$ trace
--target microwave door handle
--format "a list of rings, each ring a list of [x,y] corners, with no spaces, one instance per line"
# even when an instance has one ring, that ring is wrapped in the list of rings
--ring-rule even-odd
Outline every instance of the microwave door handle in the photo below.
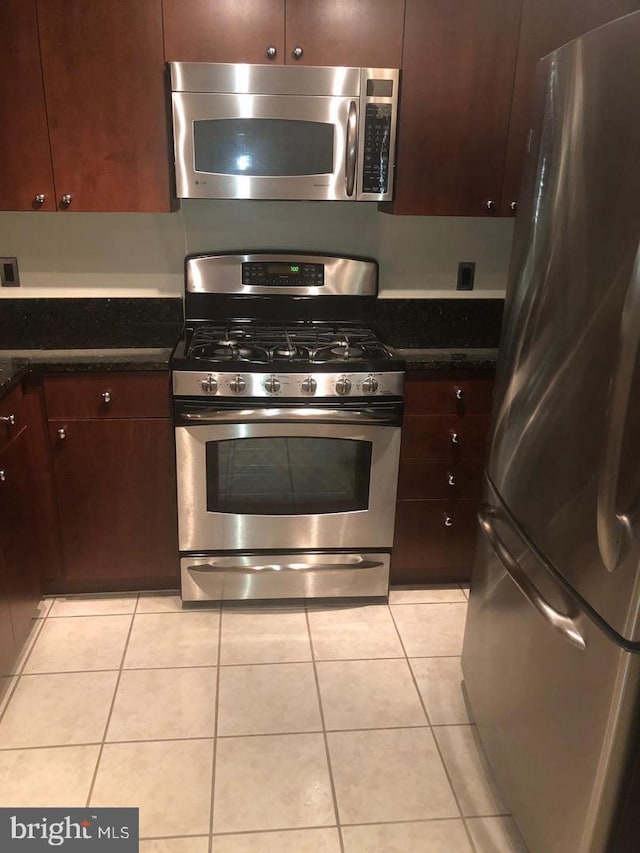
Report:
[[[348,110],[346,142],[346,152],[345,173],[346,195],[351,198],[354,192],[356,177],[357,145],[357,109],[355,101],[351,101]]]
[[[402,413],[392,409],[376,409],[364,408],[356,411],[312,408],[287,409],[273,408],[271,409],[254,409],[223,411],[213,409],[209,410],[182,411],[178,419],[190,422],[207,424],[228,423],[302,423],[309,422],[348,423],[363,425],[400,426]]]
[[[619,512],[617,507],[622,454],[622,448],[640,343],[640,246],[639,242],[629,286],[622,309],[618,355],[609,392],[607,426],[607,432],[599,476],[597,496],[597,538],[600,555],[604,565],[609,572],[615,571],[625,558],[630,543],[637,536],[638,520],[638,496],[625,511]],[[632,404],[637,405],[639,401],[634,400]]]

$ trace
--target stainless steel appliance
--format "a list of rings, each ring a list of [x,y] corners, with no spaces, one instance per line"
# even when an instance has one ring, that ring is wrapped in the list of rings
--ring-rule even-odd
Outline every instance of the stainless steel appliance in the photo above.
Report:
[[[586,35],[546,57],[539,65],[537,123],[532,131],[524,196],[518,214],[494,409],[494,428],[487,473],[486,503],[480,515],[480,537],[471,590],[462,661],[465,686],[482,741],[503,794],[532,853],[637,852],[640,838],[640,516],[640,361],[640,114],[636,105],[640,84],[640,16],[638,12]]]
[[[187,198],[284,199],[374,201],[392,200],[393,189],[399,74],[397,69],[334,67],[309,67],[171,62],[171,79],[177,197]]]
[[[172,357],[182,588],[183,600],[219,599],[384,596],[388,590],[389,558],[393,537],[403,391],[403,363],[366,324],[373,319],[377,289],[377,262],[333,256],[267,252],[191,256],[186,260],[185,332]]]

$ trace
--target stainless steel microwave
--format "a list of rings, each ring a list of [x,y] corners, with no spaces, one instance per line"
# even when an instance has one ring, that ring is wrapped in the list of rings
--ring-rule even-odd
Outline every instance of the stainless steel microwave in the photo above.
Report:
[[[171,62],[170,67],[177,197],[182,198],[266,199],[385,201],[393,199],[399,69],[256,65]]]

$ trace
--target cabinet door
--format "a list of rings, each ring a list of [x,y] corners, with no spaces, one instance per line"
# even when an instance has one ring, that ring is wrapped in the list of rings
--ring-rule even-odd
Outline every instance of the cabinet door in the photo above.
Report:
[[[83,211],[168,211],[170,207],[170,161],[168,141],[162,32],[161,0],[137,0],[128,4],[115,0],[37,0],[38,17],[47,110],[58,205],[63,209]],[[62,196],[71,195],[70,204],[61,203]]]
[[[284,64],[284,0],[163,0],[165,59],[169,61],[198,62],[222,62],[267,63]],[[271,58],[266,50],[271,47],[276,49],[275,55]]]
[[[28,430],[26,427],[0,454],[0,523],[1,527],[0,548],[15,644],[18,649],[26,637],[37,614],[36,609],[40,596],[39,574],[44,553],[39,532],[40,521],[34,498],[34,483],[29,452]]]
[[[640,9],[640,0],[524,0],[512,105],[502,193],[502,214],[507,215],[515,213],[512,204],[517,202],[533,107],[532,103],[535,67],[540,58],[574,38],[616,18]]]
[[[12,667],[17,654],[13,634],[8,595],[6,587],[5,575],[1,552],[0,554],[0,699],[4,685],[1,680],[12,672]]]
[[[399,68],[402,63],[402,50],[405,0],[295,0],[286,0],[286,63],[297,63],[309,65],[326,65]],[[298,57],[293,53],[296,48],[302,48],[302,54]]]
[[[178,559],[174,456],[172,427],[169,419],[49,420],[49,427],[60,519],[65,581],[100,581],[104,588],[116,588],[123,579],[141,581],[177,577]]]
[[[3,35],[3,43],[0,52],[0,156],[0,209],[6,210],[55,209],[55,199],[39,49],[36,10],[36,0],[4,0],[0,5],[0,31]],[[43,204],[36,201],[36,196],[44,196]]]
[[[482,215],[498,212],[501,189],[520,20],[520,0],[407,0],[400,103],[394,213],[432,215]]]

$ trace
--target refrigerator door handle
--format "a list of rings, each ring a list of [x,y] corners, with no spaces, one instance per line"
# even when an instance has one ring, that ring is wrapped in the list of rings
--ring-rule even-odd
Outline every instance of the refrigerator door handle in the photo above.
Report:
[[[569,643],[581,650],[586,650],[586,642],[573,619],[555,609],[544,597],[531,581],[506,546],[496,530],[493,520],[497,514],[496,509],[486,504],[480,510],[478,514],[479,523],[482,531],[507,572],[522,594],[541,617]],[[574,609],[572,603],[566,598],[565,605],[569,612]]]
[[[615,571],[625,558],[628,545],[634,537],[634,530],[637,526],[637,500],[624,512],[617,512],[618,487],[622,458],[622,447],[633,380],[640,343],[640,246],[639,242],[630,283],[623,306],[620,333],[619,353],[610,389],[608,405],[607,432],[598,485],[597,500],[597,534],[599,551],[604,565],[609,572]]]

